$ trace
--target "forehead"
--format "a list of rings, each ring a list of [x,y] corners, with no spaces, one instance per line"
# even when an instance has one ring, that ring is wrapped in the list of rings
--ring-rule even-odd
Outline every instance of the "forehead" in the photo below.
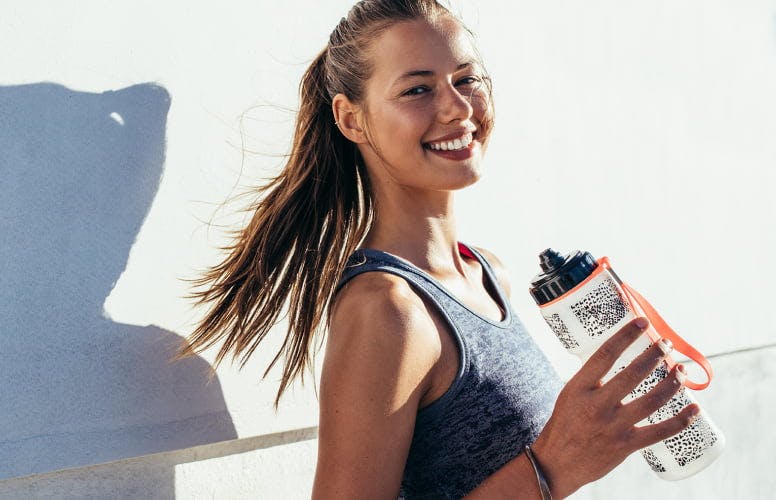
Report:
[[[370,51],[373,68],[372,80],[379,84],[389,84],[397,77],[409,71],[417,70],[448,71],[450,67],[454,68],[465,62],[476,62],[476,57],[471,37],[455,20],[444,17],[433,23],[425,20],[414,20],[397,23],[384,31],[373,43]]]

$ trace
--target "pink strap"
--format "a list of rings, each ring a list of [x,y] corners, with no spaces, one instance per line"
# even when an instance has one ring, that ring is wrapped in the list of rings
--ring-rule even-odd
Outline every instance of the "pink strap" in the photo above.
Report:
[[[701,390],[707,388],[713,377],[713,371],[710,363],[705,356],[696,349],[676,333],[666,322],[649,302],[634,289],[622,281],[621,286],[629,301],[633,304],[637,304],[641,309],[651,324],[661,337],[669,339],[673,344],[675,349],[688,357],[700,365],[707,375],[707,381],[703,383],[699,383],[688,380],[690,379],[685,380],[684,385],[689,388],[695,390]],[[607,257],[602,257],[598,262],[606,268],[611,269],[609,261]]]
[[[458,249],[460,254],[467,257],[471,259],[476,259],[476,258],[472,251],[464,244],[460,242],[458,242]]]

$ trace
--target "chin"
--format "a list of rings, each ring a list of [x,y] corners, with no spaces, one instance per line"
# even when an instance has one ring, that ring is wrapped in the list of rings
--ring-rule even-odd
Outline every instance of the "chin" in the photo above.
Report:
[[[479,181],[483,175],[478,165],[476,168],[470,168],[458,174],[454,180],[452,179],[448,186],[442,189],[451,190],[460,190],[472,185]]]

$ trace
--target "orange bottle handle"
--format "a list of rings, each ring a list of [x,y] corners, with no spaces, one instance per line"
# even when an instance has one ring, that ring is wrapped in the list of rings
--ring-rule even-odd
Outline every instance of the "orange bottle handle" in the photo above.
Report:
[[[620,281],[620,284],[626,296],[630,302],[638,305],[642,310],[651,324],[661,337],[669,339],[673,344],[675,349],[688,357],[700,365],[707,375],[707,381],[699,383],[686,379],[684,385],[689,388],[695,390],[701,390],[707,388],[713,377],[713,370],[710,363],[706,357],[676,333],[666,322],[649,302],[634,289],[624,282]],[[611,267],[607,257],[603,257],[598,261],[602,266],[611,271]]]

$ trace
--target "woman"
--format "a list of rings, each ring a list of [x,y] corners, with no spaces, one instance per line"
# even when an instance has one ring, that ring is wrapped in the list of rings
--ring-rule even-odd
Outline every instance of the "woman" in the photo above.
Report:
[[[529,337],[509,306],[509,285],[495,255],[457,242],[453,192],[477,181],[492,125],[493,111],[488,80],[467,29],[447,10],[434,0],[366,0],[356,4],[331,35],[329,43],[305,73],[301,86],[301,103],[292,150],[284,170],[265,188],[250,225],[239,233],[227,259],[198,281],[208,287],[196,296],[213,307],[181,354],[194,353],[223,340],[216,364],[229,353],[247,360],[287,305],[290,325],[286,341],[273,363],[286,356],[278,397],[310,363],[313,341],[322,326],[327,326],[327,342],[320,386],[319,451],[313,498],[561,498],[610,471],[633,451],[673,435],[688,426],[699,409],[691,405],[674,418],[655,425],[634,427],[678,391],[683,374],[676,370],[644,397],[624,405],[620,401],[663,360],[671,346],[659,341],[604,385],[601,380],[624,349],[646,330],[646,320],[639,317],[611,338],[562,389],[555,373]]]

